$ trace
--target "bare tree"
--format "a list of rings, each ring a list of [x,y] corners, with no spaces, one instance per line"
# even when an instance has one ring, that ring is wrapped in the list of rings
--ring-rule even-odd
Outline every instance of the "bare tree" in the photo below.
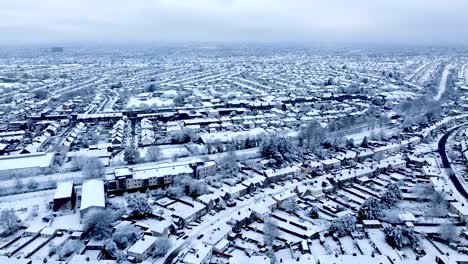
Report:
[[[170,240],[169,239],[165,237],[160,237],[162,238],[157,239],[156,243],[156,247],[154,250],[154,256],[159,257],[163,256],[168,252],[172,245]]]
[[[90,178],[100,178],[104,176],[106,171],[104,165],[98,158],[94,157],[92,157],[84,159],[82,168],[82,172],[85,177]]]
[[[452,224],[444,224],[439,227],[439,233],[441,238],[450,242],[458,241],[459,240],[458,237],[456,226]]]
[[[146,154],[145,156],[148,162],[149,161],[158,161],[161,157],[161,152],[159,147],[155,146],[151,146],[146,150]]]
[[[278,238],[279,234],[278,228],[275,222],[272,218],[266,218],[264,222],[263,229],[263,235],[265,244],[269,246],[270,247],[272,247],[277,236]]]
[[[13,233],[14,232],[18,229],[18,225],[19,219],[12,208],[8,209],[3,209],[0,214],[0,226],[9,234]]]

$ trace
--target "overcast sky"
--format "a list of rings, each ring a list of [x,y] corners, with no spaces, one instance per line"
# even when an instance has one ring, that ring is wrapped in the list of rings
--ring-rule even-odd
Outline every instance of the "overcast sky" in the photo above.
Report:
[[[0,44],[71,43],[77,42],[106,43],[177,42],[200,41],[253,42],[296,42],[331,43],[423,44],[468,44],[468,0],[221,0],[6,0],[1,2],[0,15]]]

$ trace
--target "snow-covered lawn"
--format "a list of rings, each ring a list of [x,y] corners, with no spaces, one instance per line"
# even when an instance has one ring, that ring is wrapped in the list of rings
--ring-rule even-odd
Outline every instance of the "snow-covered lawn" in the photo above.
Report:
[[[312,255],[316,256],[317,255],[326,255],[327,253],[325,249],[320,243],[318,239],[314,240],[313,240],[311,245],[310,246],[311,251]]]
[[[42,247],[35,253],[33,254],[31,258],[37,260],[42,260],[45,258],[56,260],[58,259],[58,255],[57,254],[53,255],[55,256],[49,257],[49,249],[51,245],[57,246],[60,245],[66,241],[69,237],[69,235],[65,234],[63,236],[59,237],[58,236],[53,238],[51,241]]]
[[[145,106],[145,105],[149,106],[162,107],[169,107],[173,105],[173,100],[164,98],[156,97],[149,98],[146,100],[142,100],[138,98],[134,97],[131,97],[128,102],[127,104],[127,108]]]
[[[23,257],[29,254],[35,250],[41,245],[48,240],[48,238],[39,236],[40,237],[35,238],[32,242],[19,251],[15,256],[23,256]]]
[[[72,214],[66,214],[61,216],[57,216],[53,221],[51,227],[58,229],[73,230],[74,230],[78,231],[83,229],[83,225],[80,222],[80,215],[79,210],[76,210],[76,212]]]
[[[358,248],[354,245],[354,241],[350,236],[346,236],[339,239],[339,240],[345,252],[343,253],[346,254],[350,255],[354,253],[360,255],[360,252]]]
[[[52,200],[55,190],[50,190],[46,191],[42,191],[15,195],[0,198],[0,210],[13,208],[16,212],[17,216],[28,224],[28,226],[44,226],[46,223],[42,219],[43,216],[50,214],[50,210],[47,207],[48,203]],[[31,215],[34,206],[38,206],[37,215],[35,217]]]
[[[388,244],[385,239],[385,235],[381,230],[377,229],[372,229],[368,230],[369,237],[375,245],[382,255],[387,255],[390,259],[395,260],[400,260],[400,258],[393,248],[389,245]]]
[[[326,237],[325,238],[324,248],[327,248],[331,251],[327,252],[327,256],[329,254],[334,254],[336,253],[341,254],[340,245],[330,236]]]
[[[362,252],[363,255],[371,255],[373,251],[374,253],[374,249],[371,245],[369,240],[367,239],[356,239],[355,241],[359,247],[359,248]]]

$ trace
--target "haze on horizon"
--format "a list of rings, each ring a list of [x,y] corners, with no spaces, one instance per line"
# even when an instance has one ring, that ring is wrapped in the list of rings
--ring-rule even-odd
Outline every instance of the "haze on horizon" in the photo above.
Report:
[[[17,0],[3,2],[0,11],[1,20],[0,25],[0,45],[42,44],[57,43],[122,43],[214,41],[225,42],[305,42],[328,43],[367,43],[386,44],[463,45],[468,43],[468,2],[464,0],[404,0],[382,1],[360,0],[353,1],[345,0],[144,0],[128,1],[124,0]]]

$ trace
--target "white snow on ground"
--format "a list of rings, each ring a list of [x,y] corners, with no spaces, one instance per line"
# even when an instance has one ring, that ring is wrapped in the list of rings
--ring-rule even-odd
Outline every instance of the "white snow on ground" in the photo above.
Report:
[[[134,97],[131,97],[128,102],[127,107],[127,108],[134,107],[138,107],[142,105],[154,106],[159,107],[171,106],[173,105],[173,101],[172,99],[160,98],[159,97],[149,98],[146,100],[142,100],[138,98]]]
[[[19,85],[18,83],[10,83],[0,82],[0,87],[11,88],[15,87]]]
[[[14,195],[9,196],[0,198],[0,211],[4,209],[14,209],[16,213],[21,220],[26,221],[29,226],[44,226],[46,223],[42,221],[42,217],[48,214],[49,210],[47,207],[48,203],[52,200],[55,190],[47,190],[49,191],[44,191]],[[38,206],[38,216],[34,217],[31,216],[31,211],[34,206]]]

